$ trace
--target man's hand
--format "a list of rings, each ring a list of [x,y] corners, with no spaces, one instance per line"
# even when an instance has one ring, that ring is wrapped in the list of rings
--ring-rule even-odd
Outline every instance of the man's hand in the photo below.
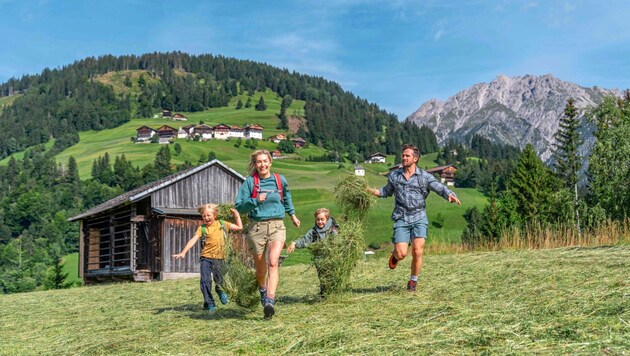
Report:
[[[461,203],[460,201],[455,195],[451,194],[448,197],[448,201],[451,203],[455,202],[456,203],[459,205],[461,205]]]

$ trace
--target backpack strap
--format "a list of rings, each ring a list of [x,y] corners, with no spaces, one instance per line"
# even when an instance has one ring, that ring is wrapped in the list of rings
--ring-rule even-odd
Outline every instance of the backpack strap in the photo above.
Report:
[[[255,172],[250,176],[252,176],[254,184],[251,194],[251,198],[252,198],[256,199],[260,191],[260,177],[258,173],[259,172]],[[273,173],[273,175],[275,179],[278,192],[280,194],[280,198],[282,202],[284,202],[284,198],[283,189],[281,178],[279,174],[275,173]]]
[[[257,171],[252,174],[252,176],[254,184],[251,194],[251,198],[252,198],[256,199],[260,190],[260,177]]]
[[[277,188],[280,195],[281,202],[284,202],[284,198],[283,189],[281,178],[279,174],[275,173],[272,174],[275,176],[275,177]]]

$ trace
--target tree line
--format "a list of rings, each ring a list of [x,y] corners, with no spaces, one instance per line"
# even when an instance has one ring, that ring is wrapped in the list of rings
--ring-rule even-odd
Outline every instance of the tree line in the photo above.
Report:
[[[537,155],[532,145],[528,144],[513,163],[506,163],[504,172],[501,168],[495,176],[490,176],[490,184],[484,184],[490,199],[488,205],[483,209],[471,208],[466,213],[467,226],[462,236],[462,243],[469,244],[499,243],[501,238],[509,231],[530,229],[537,226],[548,227],[568,227],[580,234],[583,229],[591,229],[611,221],[623,222],[628,220],[630,209],[630,186],[628,178],[630,174],[630,91],[626,91],[623,97],[605,97],[602,103],[588,111],[589,116],[596,126],[594,145],[587,159],[589,169],[583,170],[582,165],[586,157],[581,157],[578,148],[582,142],[577,112],[573,99],[568,100],[555,137],[553,160],[552,166],[545,165]],[[457,181],[466,184],[478,183],[477,178],[470,179],[471,172],[489,163],[482,161],[457,172]],[[504,151],[512,158],[514,153],[510,153]]]
[[[149,117],[163,109],[175,111],[193,112],[226,105],[237,94],[271,89],[283,98],[278,127],[287,128],[287,109],[293,99],[304,100],[307,125],[300,133],[309,142],[327,147],[332,147],[353,143],[364,157],[377,151],[393,155],[404,141],[426,146],[427,153],[437,151],[437,144],[427,128],[423,131],[412,125],[401,124],[395,116],[341,88],[338,84],[319,77],[304,75],[264,64],[208,54],[192,55],[179,52],[118,56],[108,55],[87,58],[58,69],[46,69],[39,74],[13,78],[0,85],[0,97],[18,95],[11,105],[6,106],[0,115],[0,159],[31,146],[48,142],[52,137],[60,150],[78,142],[78,132],[116,127],[136,116]],[[112,87],[99,82],[98,77],[110,71],[143,70],[138,80],[139,94],[116,94]],[[264,110],[264,103],[259,101],[257,108]],[[124,84],[130,86],[133,82],[127,77]]]
[[[172,166],[169,146],[161,147],[153,162],[140,169],[127,160],[124,155],[115,157],[113,163],[107,153],[93,162],[91,179],[80,180],[76,160],[70,156],[67,166],[57,163],[54,158],[55,150],[46,151],[43,146],[39,145],[26,150],[22,160],[11,158],[6,166],[0,166],[0,294],[31,291],[35,289],[67,287],[60,265],[60,257],[78,251],[78,224],[66,221],[68,218],[132,189],[193,166],[190,161],[176,167]],[[200,157],[200,163],[216,158],[215,152],[210,152],[207,157]]]

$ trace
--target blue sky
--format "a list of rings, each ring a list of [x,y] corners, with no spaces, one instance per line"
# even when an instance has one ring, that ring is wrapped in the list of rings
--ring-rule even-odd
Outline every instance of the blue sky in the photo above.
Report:
[[[0,0],[0,82],[27,74],[39,73],[44,68],[57,68],[88,56],[136,54],[177,50],[194,54],[210,53],[261,62],[306,74],[315,75],[337,82],[345,89],[404,119],[428,99],[435,98],[443,100],[476,83],[492,81],[499,74],[511,76],[552,74],[558,78],[585,86],[625,89],[630,87],[630,2],[623,0],[526,1],[380,0],[295,0],[291,1],[189,0],[166,1],[160,0],[57,1]]]

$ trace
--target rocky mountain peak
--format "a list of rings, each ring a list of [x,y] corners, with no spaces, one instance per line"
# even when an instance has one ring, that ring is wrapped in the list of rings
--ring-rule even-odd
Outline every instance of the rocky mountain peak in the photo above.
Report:
[[[469,135],[478,134],[487,137],[495,142],[507,144],[522,148],[529,143],[533,144],[542,159],[550,159],[553,137],[558,128],[567,100],[572,97],[583,121],[586,143],[591,141],[589,126],[585,117],[586,109],[598,104],[605,95],[620,95],[619,91],[603,89],[596,87],[588,88],[558,79],[550,74],[540,76],[528,75],[512,77],[500,75],[489,83],[479,83],[457,93],[445,101],[432,99],[424,103],[406,119],[420,126],[425,125],[435,131],[439,144],[451,139],[462,141]]]

